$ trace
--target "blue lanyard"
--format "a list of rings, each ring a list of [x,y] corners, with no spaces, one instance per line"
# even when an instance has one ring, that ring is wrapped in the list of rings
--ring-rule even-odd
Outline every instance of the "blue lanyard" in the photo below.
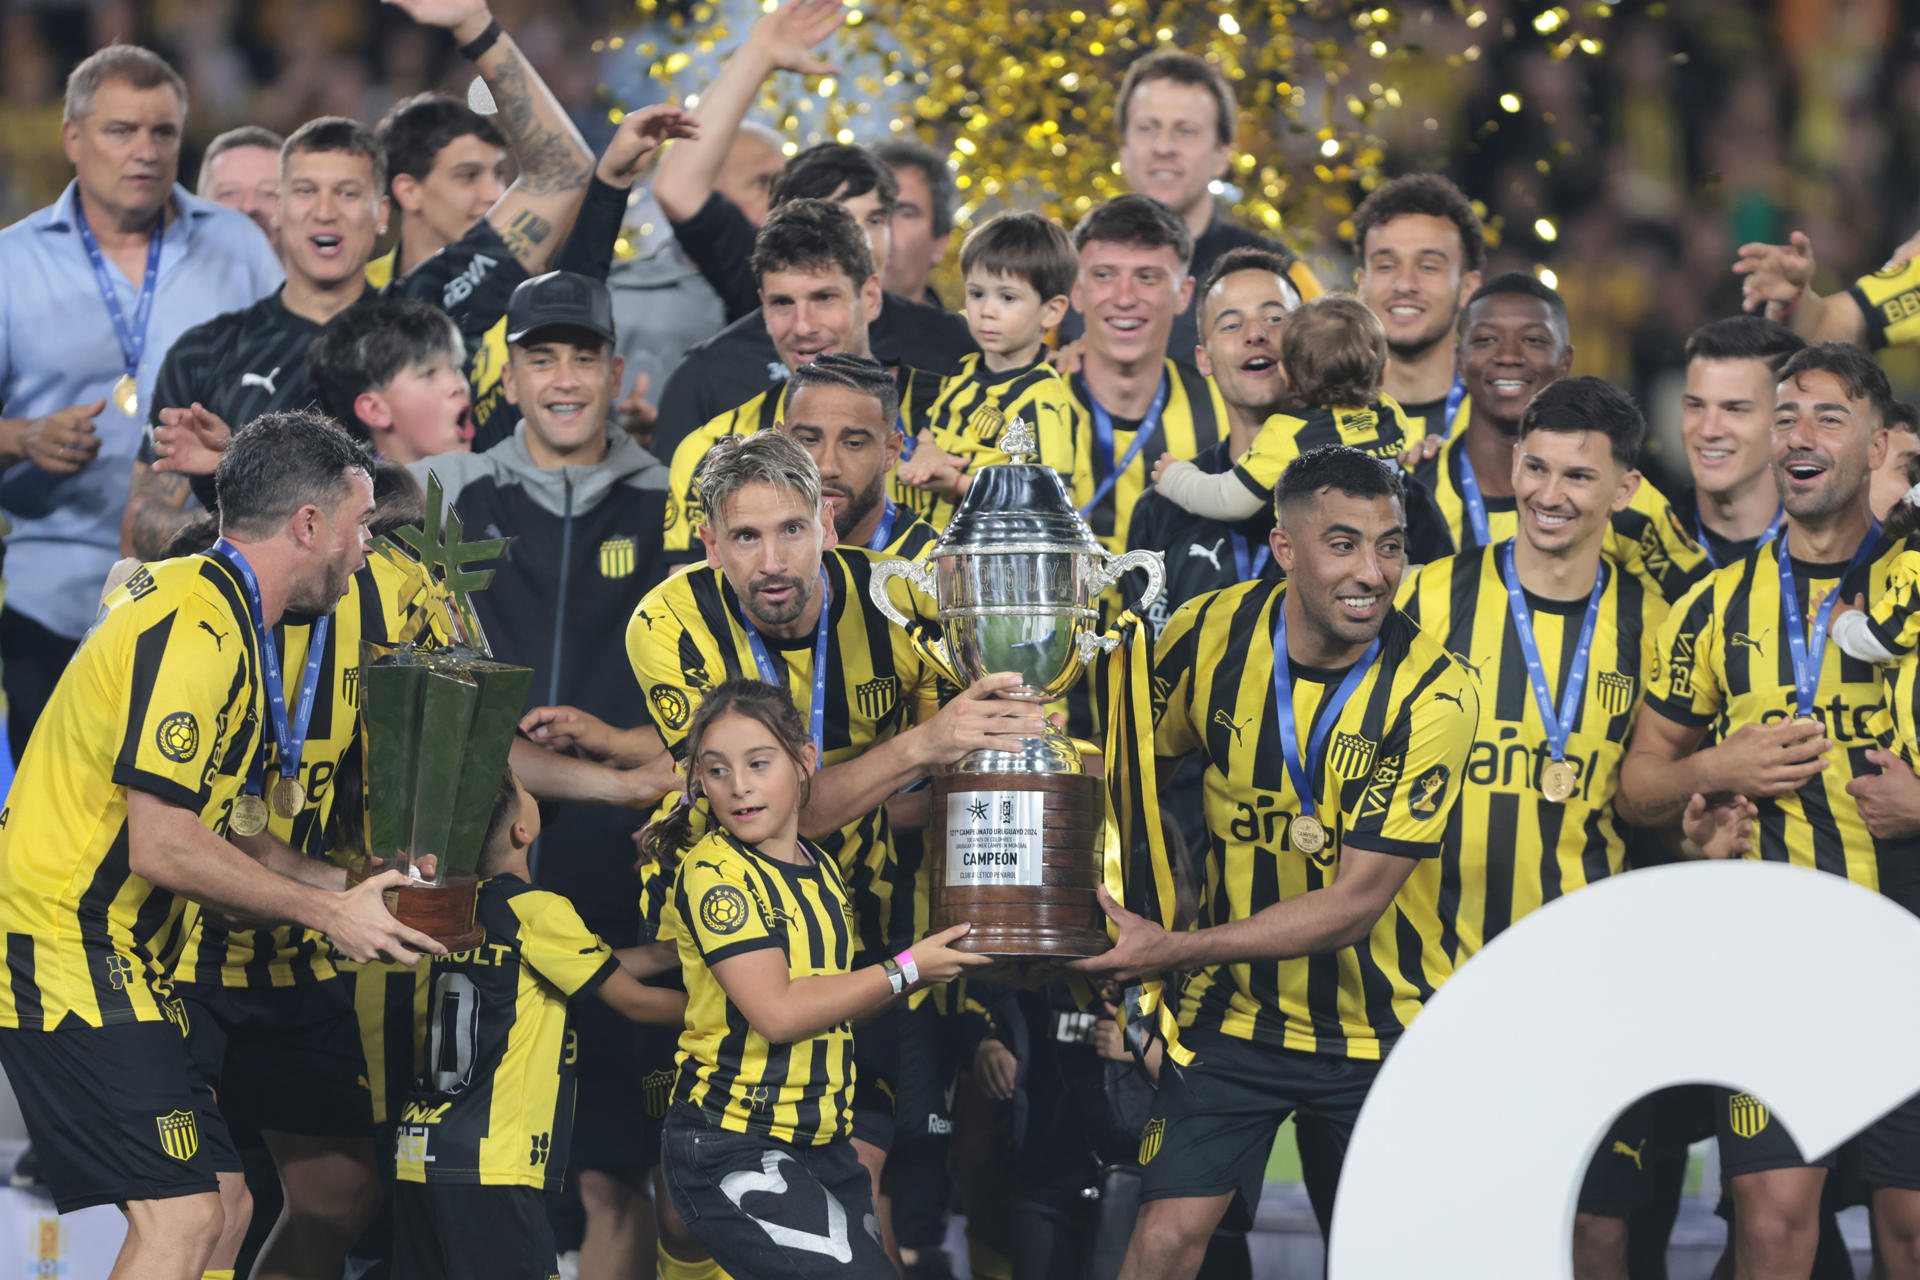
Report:
[[[1460,486],[1466,513],[1476,538],[1475,545],[1486,546],[1492,543],[1487,512],[1470,459],[1463,448],[1459,451],[1460,473]]]
[[[1604,561],[1598,568],[1557,715],[1551,700],[1550,689],[1534,633],[1530,610],[1515,565],[1515,543],[1511,538],[1501,546],[1502,567],[1515,625],[1536,705],[1546,733],[1549,758],[1557,762],[1564,758],[1566,745],[1578,716],[1588,672],[1590,649],[1597,622],[1606,576]]]
[[[917,440],[907,429],[902,415],[897,413],[895,427],[901,433],[903,441],[899,460],[907,460],[911,458],[917,446]]]
[[[832,602],[828,593],[828,577],[823,565],[819,571],[822,592],[813,663],[813,688],[810,706],[809,725],[810,736],[816,749],[816,771],[823,764],[826,662]],[[775,669],[761,637],[743,606],[739,615],[762,682],[785,688],[784,683]]]
[[[1091,387],[1087,388],[1095,434],[1094,460],[1096,465],[1104,460],[1113,468],[1102,478],[1091,500],[1080,511],[1082,517],[1089,517],[1113,489],[1121,475],[1125,473],[1155,433],[1170,394],[1170,377],[1164,372],[1151,404],[1124,458],[1114,463],[1114,430],[1111,417],[1093,394]]]
[[[87,222],[77,190],[73,204],[77,229],[95,276],[98,288],[116,333],[127,375],[136,375],[143,353],[147,330],[157,289],[157,279],[163,239],[164,214],[150,234],[146,269],[131,325],[123,313],[112,278],[96,239]]]
[[[1272,661],[1276,714],[1285,765],[1305,817],[1315,817],[1315,796],[1307,770],[1300,758],[1296,731],[1286,638],[1285,591],[1276,595]],[[1362,657],[1351,667],[1328,705],[1312,726],[1308,744],[1308,756],[1316,765],[1320,762],[1325,741],[1341,712],[1375,661],[1381,648],[1381,638],[1377,635]]]
[[[1695,495],[1695,522],[1697,540],[1711,566],[1716,568],[1721,567],[1715,557],[1699,514],[1699,496]],[[1768,528],[1756,543],[1756,548],[1766,546],[1776,538],[1783,524],[1785,507],[1781,507]]]
[[[1805,632],[1799,606],[1799,595],[1789,545],[1782,539],[1778,560],[1783,609],[1795,682],[1796,708],[1801,717],[1812,716],[1833,608],[1847,579],[1869,558],[1881,537],[1881,523],[1874,519],[1864,540],[1855,553],[1841,577],[1816,611],[1810,638]]]
[[[257,578],[249,562],[233,544],[221,537],[212,549],[227,559],[240,576],[248,596],[251,620],[258,639],[274,735],[278,751],[278,768],[282,778],[294,778],[298,773],[315,699],[331,617],[323,615],[313,625],[298,703],[293,720],[289,722],[277,645],[271,628],[264,624],[262,603]]]
[[[1237,529],[1229,529],[1228,534],[1234,555],[1239,582],[1248,582],[1258,577],[1270,558],[1271,552],[1270,543],[1263,541],[1260,545],[1257,559],[1253,554],[1249,539]]]
[[[867,544],[868,549],[875,552],[883,551],[890,542],[897,515],[897,505],[891,498],[886,498],[883,514],[874,534]]]
[[[1452,437],[1455,421],[1466,394],[1465,383],[1457,372],[1447,396],[1444,410],[1442,435],[1448,438]]]

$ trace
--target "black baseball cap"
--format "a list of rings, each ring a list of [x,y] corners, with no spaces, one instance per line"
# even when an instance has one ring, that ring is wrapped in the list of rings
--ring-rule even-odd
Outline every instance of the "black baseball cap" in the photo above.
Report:
[[[566,271],[554,271],[522,281],[514,290],[507,309],[507,341],[518,345],[533,331],[555,327],[570,327],[586,330],[611,343],[615,341],[610,294],[603,283],[586,276]]]

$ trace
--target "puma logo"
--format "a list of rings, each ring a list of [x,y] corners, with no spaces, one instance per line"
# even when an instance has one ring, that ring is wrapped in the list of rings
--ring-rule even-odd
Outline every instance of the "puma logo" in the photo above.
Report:
[[[1644,1172],[1642,1156],[1647,1141],[1644,1137],[1637,1147],[1630,1147],[1625,1142],[1617,1140],[1612,1143],[1611,1153],[1630,1157],[1638,1170]]]
[[[266,376],[250,372],[243,373],[240,381],[242,387],[259,387],[264,389],[269,396],[277,394],[276,383],[277,377],[282,367],[276,366]]]
[[[224,634],[215,630],[206,620],[201,620],[197,623],[199,628],[205,631],[215,639],[217,651],[222,651]]]
[[[1213,722],[1217,725],[1226,728],[1233,734],[1235,745],[1242,745],[1242,725],[1234,721],[1225,709],[1219,709],[1214,713]]]
[[[1224,537],[1215,540],[1211,547],[1203,547],[1197,543],[1189,545],[1188,552],[1190,558],[1206,558],[1218,573],[1224,570],[1218,557],[1225,541]]]
[[[1763,652],[1759,640],[1744,632],[1731,632],[1728,638],[1730,645],[1737,649],[1748,649],[1757,654]]]
[[[718,874],[723,874],[723,868],[718,864],[710,860],[697,860],[694,864],[696,868],[701,867],[707,867],[712,869]]]
[[[1464,704],[1461,698],[1457,695],[1443,691],[1435,690],[1432,695],[1434,699],[1452,702],[1464,712]]]
[[[1466,668],[1476,679],[1481,679],[1481,665],[1473,662],[1463,655],[1457,652],[1449,651],[1451,656],[1462,666]]]

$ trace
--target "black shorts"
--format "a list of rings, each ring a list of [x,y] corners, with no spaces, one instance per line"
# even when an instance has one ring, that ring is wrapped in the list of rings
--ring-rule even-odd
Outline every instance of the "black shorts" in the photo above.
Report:
[[[189,1012],[188,1048],[198,1078],[214,1091],[220,1112],[238,1129],[323,1137],[373,1137],[372,1108],[359,1027],[349,985],[337,978],[285,988],[230,988],[206,984],[185,984],[176,988]]]
[[[400,1181],[392,1186],[395,1225],[393,1275],[400,1280],[464,1280],[483,1276],[491,1280],[558,1280],[559,1270],[543,1190],[530,1187]]]
[[[837,1140],[818,1146],[793,1146],[764,1137],[714,1129],[695,1111],[681,1106],[670,1112],[663,1129],[663,1173],[672,1205],[715,1260],[729,1275],[858,1280],[896,1280],[897,1275],[881,1244],[868,1173],[855,1156],[850,1140]]]
[[[1787,1168],[1819,1167],[1831,1170],[1836,1162],[1833,1152],[1816,1161],[1806,1161],[1793,1138],[1762,1102],[1749,1093],[1718,1089],[1716,1093],[1716,1134],[1718,1139],[1722,1177],[1727,1178]]]
[[[1296,1110],[1317,1116],[1335,1167],[1327,1171],[1335,1184],[1357,1117],[1382,1064],[1266,1047],[1212,1032],[1192,1032],[1182,1039],[1195,1055],[1192,1065],[1164,1073],[1138,1152],[1143,1172],[1141,1199],[1200,1198],[1235,1192],[1221,1225],[1228,1230],[1248,1230],[1263,1185],[1266,1165],[1278,1127]]]
[[[610,1174],[638,1186],[650,1166],[658,1160],[658,1120],[648,1118],[646,1076],[659,1067],[656,1028],[642,1028],[596,998],[575,1003],[570,1012],[578,1046],[576,1100],[570,1152],[570,1166]]]
[[[31,1142],[42,1163],[42,1178],[62,1214],[93,1205],[173,1198],[217,1191],[216,1172],[241,1168],[223,1123],[204,1089],[197,1089],[181,1030],[171,1022],[143,1022],[96,1028],[77,1026],[49,1032],[0,1029],[0,1061],[19,1104]]]
[[[895,1135],[901,1074],[901,1024],[908,1010],[897,1005],[855,1028],[853,1040],[854,1079],[851,1094],[852,1121],[851,1137],[886,1151],[891,1149]]]
[[[1920,1191],[1920,1095],[1916,1095],[1862,1131],[1851,1144],[1856,1160],[1858,1177],[1867,1187]]]
[[[1579,1213],[1623,1219],[1652,1204],[1657,1192],[1654,1161],[1661,1148],[1660,1132],[1661,1108],[1658,1093],[1633,1102],[1616,1120],[1604,1136],[1587,1169],[1576,1205]]]

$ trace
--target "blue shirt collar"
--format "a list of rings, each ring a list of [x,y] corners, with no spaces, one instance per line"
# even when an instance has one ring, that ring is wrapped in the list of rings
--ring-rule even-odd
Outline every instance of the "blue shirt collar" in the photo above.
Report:
[[[177,215],[168,223],[163,239],[181,236],[191,239],[199,223],[214,214],[222,207],[195,196],[180,184],[175,183],[169,198]],[[75,233],[77,221],[78,178],[71,180],[61,195],[38,215],[37,230]]]

